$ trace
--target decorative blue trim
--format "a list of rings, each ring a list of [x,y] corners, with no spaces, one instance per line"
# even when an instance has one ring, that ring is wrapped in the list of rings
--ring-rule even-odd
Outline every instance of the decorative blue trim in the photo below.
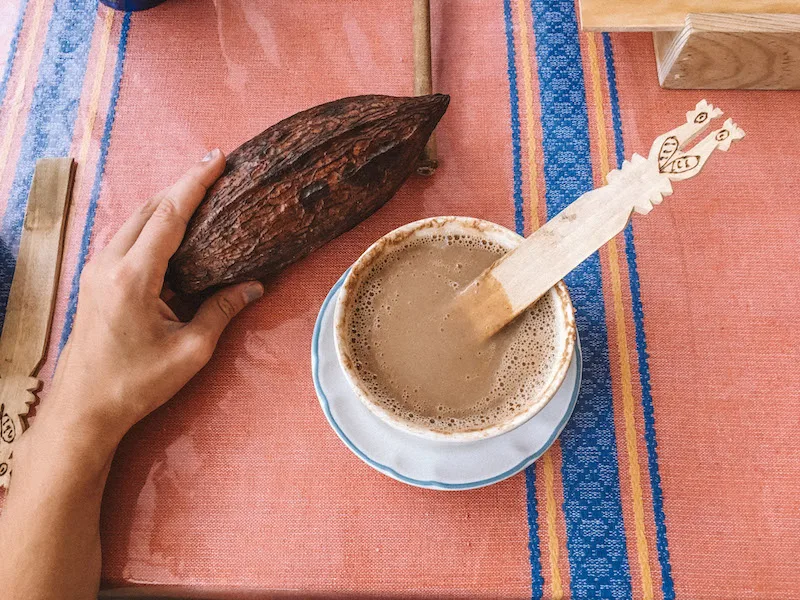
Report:
[[[5,99],[5,95],[7,91],[7,87],[12,71],[20,37],[27,9],[28,0],[22,0],[19,9],[18,19],[10,42],[9,49],[3,74],[2,79],[0,79],[0,106],[2,106]]]
[[[543,598],[544,588],[544,579],[539,536],[538,515],[538,504],[536,496],[536,481],[535,466],[533,462],[525,468],[526,497],[529,532],[528,546],[531,569],[531,599]],[[572,397],[577,401],[577,387]],[[547,444],[546,451],[555,440]],[[566,418],[572,415],[571,408]]]
[[[507,71],[509,82],[510,116],[513,162],[513,190],[515,231],[520,235],[524,235],[524,224],[522,182],[521,151],[519,109],[517,82],[517,76],[511,5],[510,0],[504,0],[504,10],[505,30],[507,46]]]
[[[132,14],[128,12],[123,17],[119,41],[109,108],[101,141],[99,156],[88,209],[76,268],[71,285],[62,333],[59,344],[59,356],[66,343],[72,330],[77,303],[80,283],[80,277],[88,254],[103,177],[116,113],[117,102],[119,96],[127,44],[127,38]]]
[[[632,591],[621,499],[607,333],[600,261],[596,252],[565,278],[573,299],[578,329],[583,340],[585,380],[573,415],[561,438],[564,509],[570,567],[571,595],[576,598],[631,598]],[[586,95],[574,0],[532,0],[542,119],[544,166],[548,212],[551,216],[559,212],[583,193],[593,188],[592,165]]]
[[[617,87],[613,53],[610,37],[608,33],[603,33],[602,35],[606,65],[606,72],[611,106],[615,145],[616,165],[619,169],[625,159],[624,147],[618,91]]]
[[[2,225],[2,259],[0,269],[0,328],[3,322],[16,261],[29,191],[36,161],[43,156],[67,156],[71,145],[95,21],[94,16],[97,9],[97,0],[55,0],[49,23],[26,127]]]
[[[672,576],[660,475],[659,471],[653,402],[650,382],[649,363],[643,320],[644,318],[632,224],[630,222],[624,232],[626,254],[632,300],[632,308],[641,385],[645,432],[656,534],[656,544],[661,570],[664,600],[674,600],[675,596],[674,584]],[[624,144],[612,45],[609,33],[603,33],[603,39],[614,129],[617,164],[619,169],[624,159]]]
[[[365,462],[377,470],[395,479],[414,486],[442,490],[458,490],[473,489],[494,484],[518,473],[540,457],[552,444],[562,431],[571,415],[577,400],[582,378],[582,365],[580,343],[576,343],[575,350],[578,368],[575,387],[567,412],[543,448],[510,469],[494,477],[473,482],[454,484],[428,480],[419,480],[407,477],[365,455],[344,433],[332,415],[328,400],[319,381],[319,339],[324,313],[342,285],[350,269],[348,269],[330,290],[323,303],[316,321],[313,333],[311,349],[311,363],[314,386],[325,416],[338,436],[352,452]]]

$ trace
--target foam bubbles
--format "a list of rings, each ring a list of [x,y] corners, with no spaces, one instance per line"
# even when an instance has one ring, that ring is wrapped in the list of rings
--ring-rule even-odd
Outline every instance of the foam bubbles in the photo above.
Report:
[[[356,291],[348,323],[349,339],[356,369],[370,393],[384,409],[409,422],[428,429],[454,432],[481,429],[503,422],[525,411],[550,383],[558,366],[552,354],[562,343],[555,316],[557,309],[551,296],[547,295],[521,315],[497,336],[475,348],[473,353],[463,358],[466,369],[449,368],[448,365],[459,365],[457,352],[446,346],[442,372],[437,374],[437,341],[430,332],[446,335],[460,325],[449,311],[435,312],[436,304],[451,298],[506,250],[491,240],[463,235],[434,234],[426,237],[415,237],[379,258]]]

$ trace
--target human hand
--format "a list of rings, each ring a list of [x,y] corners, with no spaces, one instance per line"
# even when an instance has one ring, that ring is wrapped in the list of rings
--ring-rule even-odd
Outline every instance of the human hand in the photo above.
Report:
[[[82,430],[87,424],[115,446],[131,426],[172,397],[208,362],[224,328],[240,310],[263,294],[263,286],[258,282],[243,283],[221,290],[203,303],[191,322],[181,322],[161,297],[168,262],[182,241],[188,221],[209,188],[225,169],[225,156],[215,149],[173,185],[160,192],[132,215],[107,245],[83,270],[74,327],[60,358],[44,410],[57,414],[59,422],[80,423]]]

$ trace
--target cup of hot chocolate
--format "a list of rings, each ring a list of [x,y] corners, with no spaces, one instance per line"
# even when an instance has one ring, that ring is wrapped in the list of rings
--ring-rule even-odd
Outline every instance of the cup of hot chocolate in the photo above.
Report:
[[[426,438],[464,442],[500,435],[526,422],[545,406],[561,385],[572,357],[576,334],[573,307],[566,287],[561,282],[499,332],[488,338],[477,333],[459,307],[459,293],[498,258],[518,246],[524,238],[492,222],[464,217],[439,217],[421,220],[396,229],[378,240],[355,262],[344,283],[335,310],[335,337],[338,359],[355,394],[375,416],[394,427]]]

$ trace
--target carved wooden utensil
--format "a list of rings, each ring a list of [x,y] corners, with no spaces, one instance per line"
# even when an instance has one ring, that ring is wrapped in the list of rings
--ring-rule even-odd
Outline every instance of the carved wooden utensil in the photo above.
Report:
[[[711,153],[716,149],[727,151],[732,141],[743,138],[744,132],[730,119],[686,152],[682,149],[709,124],[712,118],[722,115],[722,111],[703,100],[689,113],[685,124],[657,138],[652,145],[648,159],[636,154],[618,170],[611,171],[607,177],[608,184],[584,194],[527,238],[518,248],[499,259],[470,284],[459,297],[460,305],[480,333],[488,337],[498,331],[539,298],[590,255],[623,230],[633,212],[646,214],[666,196],[672,193],[671,182],[690,178],[699,173]]]
[[[74,174],[74,161],[70,158],[48,158],[37,161],[30,192],[17,261],[7,306],[0,344],[0,487],[8,487],[14,443],[27,427],[27,414],[41,382],[35,378],[44,357],[50,330],[61,259],[65,223]]]

